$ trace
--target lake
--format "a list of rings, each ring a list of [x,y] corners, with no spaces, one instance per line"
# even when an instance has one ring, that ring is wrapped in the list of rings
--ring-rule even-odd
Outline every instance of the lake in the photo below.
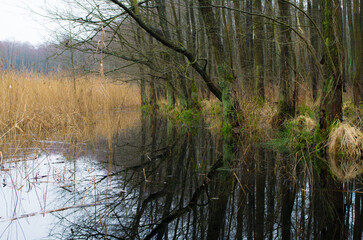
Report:
[[[261,142],[256,143],[251,136],[240,136],[238,141],[228,142],[219,134],[212,132],[202,120],[193,128],[156,116],[147,116],[136,121],[134,125],[115,132],[110,136],[88,141],[44,141],[45,147],[25,148],[14,156],[3,156],[0,172],[1,181],[0,194],[0,239],[362,239],[363,191],[361,178],[353,181],[341,183],[327,177],[327,173],[320,171],[312,164],[301,159],[296,159],[288,152],[280,152]]]

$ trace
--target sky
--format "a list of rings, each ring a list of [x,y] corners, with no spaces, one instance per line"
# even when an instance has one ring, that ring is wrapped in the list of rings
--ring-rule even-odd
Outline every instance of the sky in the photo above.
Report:
[[[38,14],[31,12],[34,11],[40,13],[47,7],[51,6],[55,3],[61,4],[63,0],[0,0],[0,41],[5,40],[13,40],[21,42],[28,42],[34,45],[38,45],[52,39],[52,24],[48,19],[40,17]]]

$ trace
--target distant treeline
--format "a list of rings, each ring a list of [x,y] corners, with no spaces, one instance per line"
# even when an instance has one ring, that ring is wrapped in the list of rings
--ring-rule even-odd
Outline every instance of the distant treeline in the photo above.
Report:
[[[38,46],[34,46],[27,42],[5,41],[0,41],[0,68],[15,70],[24,70],[38,72],[43,72],[47,73],[51,71],[62,72],[70,71],[72,69],[78,72],[89,72],[92,68],[92,61],[86,61],[87,57],[85,54],[75,50],[73,52],[73,64],[71,60],[70,52],[64,48],[60,48],[59,44],[47,43]]]
[[[0,41],[0,54],[1,64],[3,68],[8,69],[20,70],[25,69],[32,71],[42,71],[47,72],[57,67],[57,63],[51,60],[50,58],[54,52],[54,48],[50,45],[41,45],[36,47],[28,43],[9,41]]]

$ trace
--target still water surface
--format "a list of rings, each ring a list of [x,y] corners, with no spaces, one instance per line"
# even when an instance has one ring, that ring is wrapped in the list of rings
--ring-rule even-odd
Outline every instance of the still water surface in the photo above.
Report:
[[[213,134],[201,123],[196,127],[175,126],[166,120],[155,117],[148,117],[134,127],[116,133],[108,138],[86,143],[49,142],[49,149],[32,149],[31,153],[12,159],[8,159],[1,165],[0,210],[0,239],[334,239],[362,239],[363,198],[361,181],[333,184],[321,179],[322,173],[317,173],[311,165],[297,161],[286,153],[279,153],[263,144],[257,144],[247,138],[233,148],[233,158],[224,158],[223,137]]]

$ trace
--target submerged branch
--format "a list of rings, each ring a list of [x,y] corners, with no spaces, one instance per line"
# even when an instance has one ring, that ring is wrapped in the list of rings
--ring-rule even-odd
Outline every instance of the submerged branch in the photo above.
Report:
[[[13,217],[9,219],[0,220],[0,222],[4,222],[13,221],[17,220],[34,216],[42,214],[52,213],[57,212],[63,211],[76,208],[81,208],[92,207],[102,205],[112,205],[113,203],[113,201],[107,200],[109,201],[94,202],[94,203],[75,205],[66,207],[55,209],[50,210],[41,212],[36,212],[25,214],[18,216]]]

